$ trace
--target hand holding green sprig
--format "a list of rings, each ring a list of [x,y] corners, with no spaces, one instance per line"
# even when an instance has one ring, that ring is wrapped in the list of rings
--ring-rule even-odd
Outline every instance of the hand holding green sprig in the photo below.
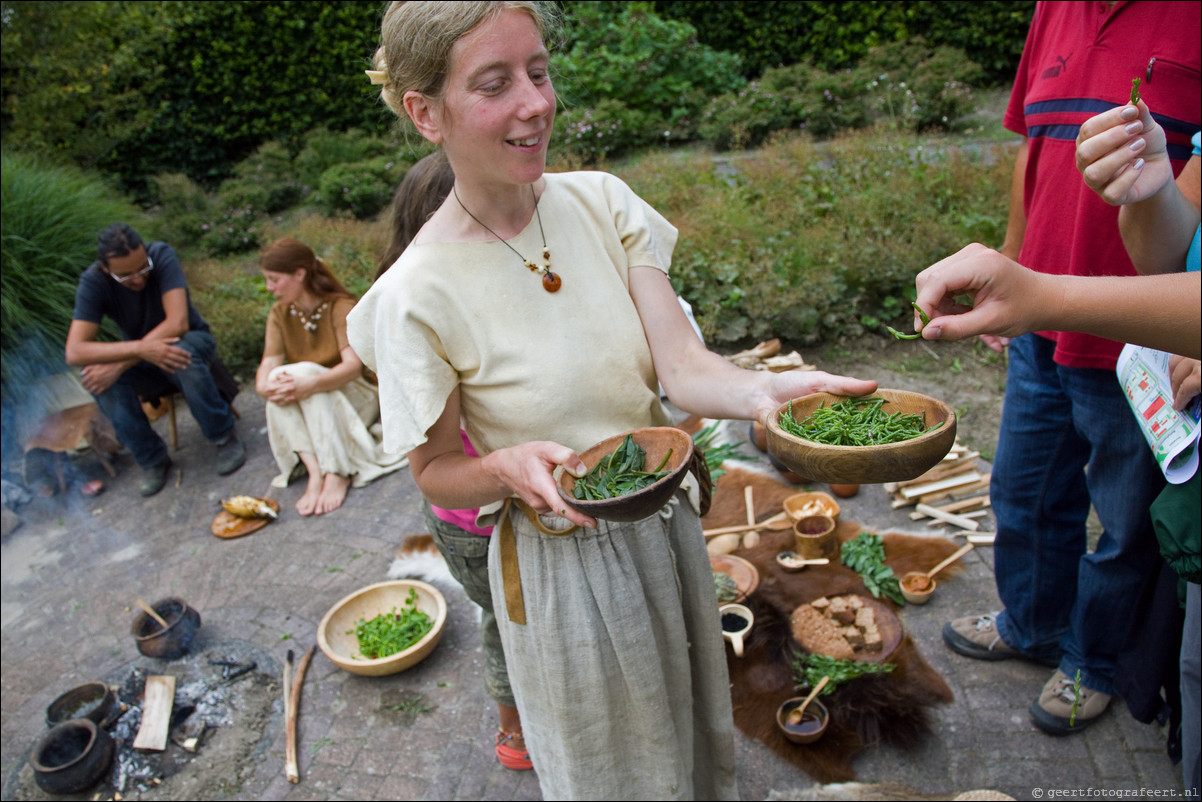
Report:
[[[921,337],[921,329],[930,323],[930,319],[926,312],[913,301],[912,306],[919,314],[921,321],[921,325],[917,333],[911,334],[905,334],[900,332],[892,327],[886,326],[889,332],[897,339],[917,339]]]

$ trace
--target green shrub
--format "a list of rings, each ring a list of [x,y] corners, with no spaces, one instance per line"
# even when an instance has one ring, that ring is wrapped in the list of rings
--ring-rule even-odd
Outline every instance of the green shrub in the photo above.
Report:
[[[203,233],[200,244],[206,254],[215,257],[242,253],[259,248],[262,243],[261,236],[262,218],[261,213],[251,207],[227,207],[224,211],[202,225]]]
[[[200,185],[182,173],[169,173],[153,176],[150,180],[155,212],[163,238],[178,249],[191,247],[201,241],[214,214],[214,202]]]
[[[331,166],[322,173],[314,203],[327,215],[348,214],[363,220],[376,214],[390,203],[401,179],[410,166],[407,162],[398,161],[395,156],[378,156],[367,160]]]
[[[4,153],[0,170],[0,203],[3,209],[3,229],[0,238],[0,347],[2,355],[4,395],[40,375],[49,375],[65,368],[63,349],[72,317],[79,276],[96,258],[96,236],[108,223],[127,222],[149,239],[143,214],[97,177],[71,167],[56,165],[28,155]],[[46,354],[33,361],[24,358],[25,343],[40,341]]]
[[[272,214],[291,208],[298,204],[307,193],[307,189],[297,177],[293,162],[286,148],[281,143],[273,141],[264,144],[251,156],[234,167],[235,177],[223,182],[219,190],[222,201],[229,206],[248,206]]]
[[[292,162],[296,181],[314,189],[319,187],[323,174],[329,169],[336,166],[365,161],[378,157],[397,156],[398,148],[396,143],[357,129],[340,132],[319,128],[308,133],[304,139],[304,146]]]
[[[718,346],[779,337],[806,344],[861,331],[866,322],[876,322],[904,311],[896,300],[912,293],[914,274],[973,240],[999,247],[1007,215],[1007,191],[1013,157],[990,150],[974,152],[922,147],[922,140],[884,128],[845,134],[822,144],[803,134],[775,140],[755,153],[716,160],[702,153],[685,160],[677,154],[651,154],[616,172],[681,230],[670,276],[677,291],[692,304],[707,342]]]

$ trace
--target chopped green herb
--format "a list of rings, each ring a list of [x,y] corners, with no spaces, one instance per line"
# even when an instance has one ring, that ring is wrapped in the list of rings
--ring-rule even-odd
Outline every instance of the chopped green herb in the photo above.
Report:
[[[1141,98],[1139,91],[1139,88],[1141,81],[1138,77],[1137,78],[1132,79],[1132,85],[1130,99],[1131,104],[1138,104]]]
[[[425,612],[417,608],[417,592],[412,587],[400,612],[394,607],[388,613],[380,614],[369,621],[362,618],[348,634],[353,632],[357,637],[361,659],[377,659],[390,656],[409,648],[427,634],[433,628],[433,623]]]
[[[941,426],[940,422],[929,428],[925,427],[923,413],[886,413],[882,409],[886,399],[878,398],[850,398],[833,404],[829,407],[821,406],[803,421],[799,422],[793,416],[791,403],[778,422],[785,432],[818,443],[843,446],[863,446],[887,444],[909,440]]]

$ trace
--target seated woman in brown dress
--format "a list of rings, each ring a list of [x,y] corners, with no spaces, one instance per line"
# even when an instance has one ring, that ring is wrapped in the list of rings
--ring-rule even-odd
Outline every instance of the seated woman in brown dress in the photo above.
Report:
[[[273,486],[284,487],[303,465],[308,472],[308,485],[295,507],[301,515],[323,514],[341,507],[351,484],[359,487],[406,464],[405,455],[388,455],[380,445],[378,395],[374,379],[347,343],[346,318],[355,301],[308,245],[290,237],[273,242],[260,256],[260,267],[268,289],[277,299],[268,316],[264,352],[256,377],[256,390],[266,401],[266,415],[270,444],[281,473],[273,481]]]

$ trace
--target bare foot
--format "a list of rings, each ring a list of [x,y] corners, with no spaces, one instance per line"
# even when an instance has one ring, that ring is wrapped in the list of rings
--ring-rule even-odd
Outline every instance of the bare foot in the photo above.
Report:
[[[299,455],[308,472],[306,491],[296,503],[296,509],[301,516],[308,516],[314,514],[318,507],[323,487],[323,479],[315,457],[301,452]]]
[[[324,478],[319,499],[315,511],[318,515],[334,511],[342,505],[346,497],[350,483],[350,478],[341,476],[330,472]]]

